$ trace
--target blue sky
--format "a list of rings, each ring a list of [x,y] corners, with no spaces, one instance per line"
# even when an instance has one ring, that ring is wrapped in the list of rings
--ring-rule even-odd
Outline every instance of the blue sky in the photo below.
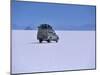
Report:
[[[37,25],[38,27],[39,25],[44,23],[49,24],[55,29],[58,30],[95,30],[96,21],[95,17],[96,13],[96,8],[95,6],[85,5],[81,5],[65,4],[45,3],[31,2],[27,2],[13,1],[12,4],[12,13],[11,11],[12,19],[12,29],[24,29],[29,26],[35,28],[33,29],[37,29]]]

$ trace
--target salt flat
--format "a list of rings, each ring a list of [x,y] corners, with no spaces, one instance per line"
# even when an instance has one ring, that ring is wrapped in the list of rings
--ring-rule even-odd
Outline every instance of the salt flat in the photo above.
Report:
[[[23,73],[38,72],[55,71],[68,70],[85,69],[91,69],[95,68],[95,31],[56,31],[60,39],[58,43],[54,42],[48,43],[47,42],[39,43],[39,42],[36,37],[37,37],[37,31],[33,30],[12,30],[12,73]]]

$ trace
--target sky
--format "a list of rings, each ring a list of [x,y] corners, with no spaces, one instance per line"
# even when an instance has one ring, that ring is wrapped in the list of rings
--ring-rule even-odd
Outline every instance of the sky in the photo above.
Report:
[[[96,6],[84,5],[67,4],[62,4],[52,3],[48,3],[32,2],[16,1],[12,1],[12,5],[11,9],[12,8],[11,12],[12,24],[12,29],[22,30],[28,27],[30,27],[34,29],[38,29],[36,28],[41,24],[49,24],[56,30],[95,30],[96,22]]]

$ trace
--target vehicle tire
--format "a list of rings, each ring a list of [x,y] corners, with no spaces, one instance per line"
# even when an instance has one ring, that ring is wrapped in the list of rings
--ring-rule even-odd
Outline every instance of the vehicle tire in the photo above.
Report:
[[[39,43],[42,43],[43,40],[41,39],[39,39]]]
[[[47,40],[48,43],[50,43],[50,40]]]
[[[58,40],[56,40],[56,42],[57,44]]]

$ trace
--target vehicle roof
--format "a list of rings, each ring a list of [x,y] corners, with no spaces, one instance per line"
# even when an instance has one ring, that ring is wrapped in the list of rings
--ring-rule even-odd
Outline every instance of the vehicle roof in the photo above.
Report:
[[[37,28],[48,29],[53,29],[51,28],[53,27],[48,24],[42,24]]]

